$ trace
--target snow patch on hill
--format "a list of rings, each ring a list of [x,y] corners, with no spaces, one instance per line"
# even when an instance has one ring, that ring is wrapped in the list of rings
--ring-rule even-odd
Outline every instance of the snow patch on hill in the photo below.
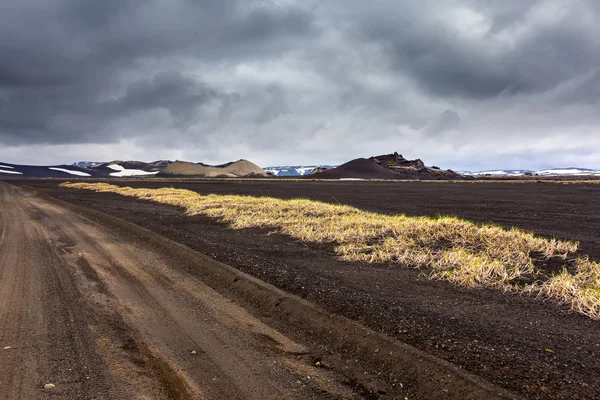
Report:
[[[91,174],[79,171],[75,171],[62,168],[54,167],[49,167],[50,170],[58,171],[60,172],[64,172],[72,175],[79,176],[89,177],[92,175]]]
[[[161,171],[156,171],[150,172],[137,169],[127,169],[120,165],[116,164],[111,164],[106,167],[114,170],[119,172],[108,173],[110,176],[119,177],[145,176],[158,174]]]

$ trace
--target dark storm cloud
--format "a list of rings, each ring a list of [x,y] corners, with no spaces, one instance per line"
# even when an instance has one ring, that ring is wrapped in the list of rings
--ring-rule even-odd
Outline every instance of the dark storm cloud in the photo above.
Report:
[[[179,57],[198,57],[215,61],[222,59],[231,60],[251,54],[257,56],[264,52],[278,51],[289,37],[309,34],[312,28],[309,14],[293,8],[271,7],[246,7],[253,2],[225,0],[221,1],[209,0],[192,1],[188,0],[179,0],[167,2],[153,1],[109,1],[107,6],[102,2],[74,0],[64,6],[60,18],[64,21],[70,35],[82,35],[81,46],[97,61],[112,63],[118,60],[133,61],[142,57],[163,57],[171,55]]]
[[[19,143],[105,142],[117,139],[109,134],[97,135],[98,129],[109,121],[136,111],[161,108],[169,111],[177,122],[183,126],[198,117],[197,106],[226,95],[204,83],[200,77],[151,66],[154,61],[170,61],[174,68],[183,59],[190,58],[209,63],[231,62],[249,55],[277,53],[288,46],[287,41],[297,35],[309,35],[312,28],[308,13],[290,7],[246,7],[243,1],[175,1],[171,2],[125,1],[62,1],[51,7],[40,1],[19,2],[15,0],[2,3],[0,10],[0,141],[10,144]]]
[[[126,115],[134,111],[158,108],[166,109],[179,121],[184,124],[194,119],[196,108],[200,106],[225,95],[200,83],[193,79],[185,77],[178,73],[160,73],[149,80],[132,83],[127,89],[126,93],[122,96],[102,104],[99,106],[108,115]]]
[[[597,66],[600,59],[600,44],[597,39],[600,34],[598,6],[591,2],[507,2],[462,2],[473,7],[469,16],[477,15],[481,21],[457,20],[455,24],[450,23],[453,10],[448,9],[448,14],[439,15],[424,8],[398,7],[397,11],[377,18],[372,15],[362,22],[359,35],[382,45],[392,68],[399,73],[406,73],[418,81],[421,86],[436,95],[478,98],[487,98],[504,94],[539,92],[550,89],[574,76],[585,73]],[[537,6],[563,4],[548,11],[549,21],[527,20],[527,13]],[[560,14],[564,14],[563,18],[551,21]]]
[[[187,78],[176,72],[158,74],[150,79],[130,83],[123,95],[104,101],[99,101],[94,98],[100,89],[96,86],[75,85],[56,85],[35,88],[23,87],[11,90],[8,98],[0,100],[0,132],[14,132],[14,135],[7,135],[4,141],[8,144],[15,142],[59,143],[80,142],[103,143],[118,139],[110,133],[98,137],[97,133],[107,122],[139,111],[166,110],[172,118],[171,125],[185,127],[202,114],[198,110],[198,106],[226,97],[226,94],[220,93],[193,79]]]

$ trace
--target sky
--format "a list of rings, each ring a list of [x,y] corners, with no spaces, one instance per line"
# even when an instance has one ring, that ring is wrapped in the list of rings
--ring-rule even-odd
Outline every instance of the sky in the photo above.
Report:
[[[85,161],[177,159],[215,164],[245,158],[261,165],[337,164],[354,158],[398,152],[409,158],[421,158],[426,164],[459,170],[480,170],[500,168],[600,167],[600,2],[593,0],[442,0],[168,0],[1,0],[0,5],[0,162],[28,164],[55,164]]]

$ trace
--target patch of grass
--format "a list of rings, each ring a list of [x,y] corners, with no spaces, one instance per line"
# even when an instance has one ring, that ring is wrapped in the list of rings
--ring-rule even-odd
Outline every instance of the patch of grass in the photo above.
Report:
[[[417,268],[427,272],[430,278],[447,280],[468,287],[490,287],[553,298],[571,305],[573,310],[595,319],[600,319],[600,267],[586,257],[577,256],[578,244],[571,241],[536,237],[533,233],[486,224],[477,224],[454,217],[437,216],[433,218],[378,214],[339,204],[330,204],[304,199],[285,200],[276,198],[233,195],[202,195],[189,190],[169,188],[151,189],[137,189],[101,183],[81,183],[63,183],[65,187],[117,193],[183,207],[189,215],[200,214],[220,220],[234,229],[254,228],[271,229],[306,242],[335,244],[335,251],[344,260],[370,262],[389,262]],[[560,264],[563,271],[550,276],[540,266],[549,261]]]

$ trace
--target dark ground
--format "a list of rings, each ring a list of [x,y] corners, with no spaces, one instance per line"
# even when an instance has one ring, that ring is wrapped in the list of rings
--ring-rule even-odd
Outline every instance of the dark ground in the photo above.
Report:
[[[342,262],[336,259],[330,245],[308,245],[280,235],[270,235],[258,230],[233,231],[219,223],[200,216],[187,217],[178,208],[110,194],[59,188],[53,181],[25,181],[26,185],[37,188],[66,201],[89,207],[137,224],[179,242],[290,292],[304,297],[330,311],[360,321],[368,326],[463,367],[473,373],[529,398],[568,399],[600,399],[600,322],[568,312],[568,308],[551,302],[490,290],[470,290],[443,282],[429,281],[415,270],[397,266]],[[200,193],[227,193],[288,198],[301,197],[353,205],[364,209],[387,213],[404,213],[414,215],[450,214],[482,222],[490,222],[532,230],[541,235],[580,240],[582,252],[600,260],[600,239],[596,231],[600,225],[600,185],[591,184],[521,183],[367,182],[229,181],[158,181],[110,182],[139,187],[155,187],[170,186],[194,190]]]

